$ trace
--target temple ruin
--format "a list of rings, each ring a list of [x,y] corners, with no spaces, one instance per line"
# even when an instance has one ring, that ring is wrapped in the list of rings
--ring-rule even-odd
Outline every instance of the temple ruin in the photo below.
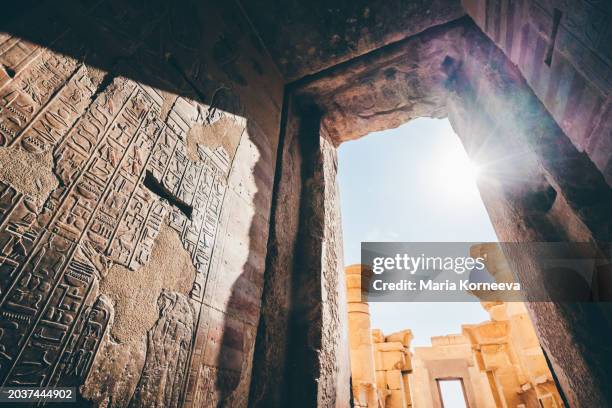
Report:
[[[440,382],[450,380],[460,381],[466,407],[479,408],[513,407],[524,408],[561,408],[567,405],[566,397],[559,391],[556,378],[551,371],[524,303],[520,302],[485,301],[481,302],[491,319],[479,324],[462,325],[462,333],[437,336],[432,338],[430,347],[416,347],[411,351],[410,346],[413,336],[410,329],[386,335],[379,330],[371,328],[369,305],[363,292],[367,286],[363,282],[368,279],[368,269],[360,265],[351,265],[345,269],[347,292],[352,395],[354,407],[406,408],[443,407]],[[486,244],[473,247],[474,251],[486,251],[493,256],[487,257],[487,267],[491,270],[499,271],[507,268],[507,263],[496,244]]]
[[[336,177],[336,148],[343,142],[420,117],[448,118],[472,159],[492,163],[479,189],[500,242],[612,242],[612,197],[611,4],[595,0],[326,0],[300,1],[26,0],[2,5],[0,13],[0,382],[5,387],[75,387],[79,407],[347,407],[361,395],[352,394],[347,301]],[[609,374],[612,368],[610,296],[611,271],[608,259],[597,266],[585,302],[530,302],[525,307],[569,407],[612,407]],[[487,325],[465,328],[460,347],[472,352],[477,363],[469,369],[482,380],[502,371]],[[535,293],[547,284],[543,264],[529,253],[506,254],[513,277]],[[520,372],[518,384],[539,399],[550,384],[528,370]],[[499,305],[491,305],[491,331],[512,323],[518,314]],[[400,391],[410,358],[386,381]],[[386,340],[374,342],[383,357],[397,352]],[[407,348],[408,332],[390,340]],[[500,388],[491,398],[507,398]]]

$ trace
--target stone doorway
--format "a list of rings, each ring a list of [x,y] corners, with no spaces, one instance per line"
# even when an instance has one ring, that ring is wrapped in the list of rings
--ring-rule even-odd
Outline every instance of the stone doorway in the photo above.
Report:
[[[459,245],[466,254],[484,257],[488,276],[498,281],[512,281],[512,274],[491,224],[476,186],[480,170],[486,173],[486,164],[470,162],[460,141],[447,120],[420,118],[394,129],[375,133],[355,141],[344,143],[338,148],[338,179],[342,220],[345,273],[347,290],[348,324],[351,365],[351,388],[354,407],[418,408],[463,406],[466,399],[471,408],[513,407],[521,404],[529,408],[540,408],[540,403],[547,403],[552,407],[562,407],[563,403],[523,302],[479,302],[489,294],[473,294],[457,301],[452,292],[442,297],[416,291],[374,293],[368,268],[358,264],[372,260],[362,256],[362,241],[378,242],[393,241],[414,243],[406,246],[394,245],[410,253],[415,242],[437,242],[468,241],[467,245]],[[458,379],[462,381],[454,393],[444,394],[441,385],[456,384],[443,379]],[[482,279],[477,270],[459,275],[471,281]],[[457,244],[432,245],[444,252]],[[385,273],[371,277],[386,282],[398,280],[384,278]],[[386,245],[374,244],[384,254]],[[438,276],[433,279],[442,283],[446,278]],[[426,251],[432,244],[420,247]],[[444,395],[451,399],[445,402]]]
[[[300,406],[326,405],[345,399],[348,391],[344,326],[343,283],[336,177],[336,146],[374,131],[395,127],[416,117],[448,117],[471,158],[499,163],[487,173],[488,183],[479,185],[481,195],[500,241],[515,242],[548,241],[584,241],[605,242],[609,240],[609,224],[606,207],[612,202],[609,186],[593,163],[575,147],[510,60],[470,19],[460,19],[331,68],[292,84],[285,97],[283,127],[278,159],[269,250],[275,254],[267,263],[268,293],[279,293],[279,284],[292,296],[282,300],[292,313],[280,316],[278,311],[261,314],[264,320],[284,319],[290,324],[285,334],[289,347],[285,360],[273,362],[265,357],[255,358],[255,367],[290,367],[282,390],[269,387],[275,371],[264,372],[251,388],[255,401],[273,402],[285,398]],[[604,378],[607,367],[612,367],[612,359],[593,319],[609,322],[609,311],[601,304],[590,304],[587,309],[575,304],[529,303],[528,308],[543,347],[571,404],[605,405],[611,396],[602,383],[583,384],[579,372],[590,378]],[[542,287],[543,275],[524,273],[526,265],[539,264],[527,254],[518,254],[513,262],[516,278],[525,286]],[[260,324],[258,348],[262,352],[275,345]],[[279,298],[274,298],[268,310],[279,309]],[[295,279],[277,279],[287,273]]]
[[[3,5],[0,20],[0,288],[0,379],[3,384],[79,386],[78,400],[86,405],[147,406],[154,400],[165,406],[346,406],[350,400],[341,253],[335,181],[335,148],[345,141],[419,117],[448,117],[470,154],[505,159],[507,164],[491,174],[496,182],[480,188],[501,240],[609,242],[612,174],[609,26],[610,7],[604,2],[525,0],[373,0],[147,1],[92,0],[44,2],[27,0]],[[572,406],[612,406],[606,379],[612,367],[609,312],[601,305],[532,304],[529,310],[551,363]],[[124,266],[169,279],[169,284],[121,270],[117,287],[129,290],[137,283],[149,300],[134,352],[111,333],[120,326],[121,303],[131,299],[124,293],[116,303],[98,294],[117,255]],[[520,281],[541,285],[541,274],[523,273],[530,257],[522,253],[515,268]],[[147,170],[153,147],[161,145],[155,154],[167,177]],[[609,287],[605,269],[600,271],[600,290]],[[167,323],[177,327],[177,336],[164,336]],[[206,198],[193,205],[195,186]],[[171,348],[177,358],[157,359]]]
[[[427,367],[415,368],[411,358],[416,347],[430,347],[435,336],[460,332],[463,324],[480,323],[490,318],[474,296],[463,302],[429,302],[425,298],[417,299],[409,292],[396,301],[373,298],[364,303],[359,286],[364,281],[354,274],[360,274],[361,241],[438,242],[496,242],[497,238],[476,187],[476,165],[470,161],[460,140],[446,119],[418,118],[397,128],[374,133],[357,140],[344,143],[338,148],[338,180],[340,195],[344,257],[345,272],[348,292],[348,325],[351,365],[352,394],[355,407],[363,407],[369,400],[368,407],[383,406],[397,408],[430,406],[435,399],[436,383],[410,384],[421,379],[419,373]]]
[[[463,379],[447,378],[442,379],[437,379],[438,390],[442,405],[443,408],[469,408],[463,382]]]

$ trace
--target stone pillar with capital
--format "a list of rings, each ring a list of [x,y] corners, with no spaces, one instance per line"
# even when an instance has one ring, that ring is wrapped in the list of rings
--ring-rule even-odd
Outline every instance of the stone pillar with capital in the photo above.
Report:
[[[350,353],[354,407],[379,407],[379,399],[376,384],[376,377],[370,323],[369,305],[364,299],[363,292],[367,287],[366,283],[372,271],[359,264],[355,264],[345,268],[347,292]]]

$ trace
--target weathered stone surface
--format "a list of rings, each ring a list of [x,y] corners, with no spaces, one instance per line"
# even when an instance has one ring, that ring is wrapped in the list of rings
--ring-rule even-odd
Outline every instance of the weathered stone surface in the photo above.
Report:
[[[5,183],[9,184],[21,193],[30,196],[37,205],[42,205],[49,195],[58,185],[58,181],[53,172],[53,158],[50,151],[42,153],[31,153],[19,148],[0,148],[0,180]]]
[[[492,134],[491,158],[519,149],[521,162],[497,166],[492,185],[480,187],[499,236],[511,240],[609,240],[610,194],[600,173],[611,179],[608,33],[600,18],[610,13],[602,4],[544,2],[463,1],[488,38],[464,18],[435,28],[464,14],[458,2],[378,2],[260,3],[176,1],[130,2],[62,0],[3,13],[0,34],[0,148],[17,154],[1,160],[7,167],[0,189],[0,379],[7,385],[82,385],[80,397],[102,406],[145,404],[247,406],[249,394],[255,406],[277,406],[293,399],[296,405],[346,405],[348,382],[342,277],[333,145],[422,116],[450,116],[471,154]],[[606,339],[589,335],[607,316],[600,310],[565,309],[546,304],[533,306],[531,312],[544,345],[574,403],[589,406],[606,406],[608,397],[600,381],[610,367]],[[174,274],[190,260],[195,275],[188,295],[183,281],[167,299],[173,306],[159,320],[145,319],[133,341],[121,343],[111,336],[121,328],[125,308],[99,293],[104,277],[153,270],[155,242],[178,244],[184,246],[167,266]],[[14,160],[23,155],[54,158],[34,167],[49,183],[18,180]],[[285,145],[278,141],[284,82],[321,72],[289,88]],[[179,366],[160,366],[149,358],[166,346],[174,350]],[[563,12],[549,69],[545,62],[556,8]],[[290,117],[304,112],[302,104],[316,104],[321,114],[304,122]],[[176,338],[155,335],[165,322],[182,329]],[[281,167],[274,192],[278,201],[269,217],[278,148]],[[159,281],[138,279],[152,293],[159,294]],[[168,388],[151,388],[151,378],[169,378]],[[538,274],[518,273],[525,282],[537,283]],[[145,317],[157,315],[157,307],[149,301]],[[168,239],[163,229],[166,222],[177,234]],[[256,329],[259,355],[252,366]],[[503,178],[506,174],[525,181],[522,185]],[[489,37],[504,50],[509,60],[493,47]],[[268,254],[268,224],[273,223]],[[51,170],[60,184],[52,185]],[[310,129],[290,129],[306,123]],[[189,313],[183,295],[194,309]]]
[[[144,365],[146,350],[146,342],[144,338],[137,343],[121,344],[113,341],[108,334],[98,353],[94,364],[89,375],[80,390],[84,399],[91,401],[94,406],[109,407],[126,407],[130,401],[134,392]]]
[[[296,91],[313,100],[325,111],[322,122],[330,137],[336,145],[344,141],[355,139],[369,133],[398,126],[412,119],[423,116],[432,117],[446,117],[446,92],[442,85],[445,78],[439,67],[447,56],[460,58],[465,19],[442,27],[431,28],[420,34],[354,61],[330,70],[326,75],[305,84]]]
[[[209,125],[197,124],[188,131],[187,138],[187,157],[193,161],[199,161],[198,150],[198,145],[203,145],[213,150],[221,146],[229,155],[231,160],[234,156],[239,142],[245,127],[242,120],[236,119],[223,118]]]
[[[296,113],[297,106],[289,100],[285,107],[290,113],[284,129],[279,147],[278,174],[274,181],[274,193],[276,198],[271,211],[270,229],[261,314],[257,335],[254,363],[254,369],[257,374],[252,383],[250,393],[250,402],[254,407],[282,406],[288,397],[286,387],[281,383],[286,377],[286,362],[288,358],[289,325],[292,302],[292,281],[294,274],[294,256],[300,219],[300,199],[302,187],[302,150],[299,134],[302,116]]]
[[[141,342],[148,331],[158,319],[157,302],[163,290],[189,295],[196,273],[189,253],[184,249],[179,237],[169,226],[163,225],[153,247],[150,261],[133,272],[121,265],[113,265],[102,280],[100,286],[100,291],[109,297],[114,304],[115,316],[111,331],[112,339],[120,343]]]
[[[469,57],[459,71],[471,79],[457,77],[452,89],[460,98],[460,105],[450,98],[451,122],[465,141],[468,152],[473,152],[493,163],[489,178],[480,182],[480,190],[499,238],[503,241],[579,241],[592,240],[606,242],[610,239],[605,208],[610,206],[610,191],[601,174],[585,156],[578,151],[531,92],[513,66],[507,63],[495,65],[483,61],[504,60],[497,49],[487,51],[482,42],[471,36],[468,46]],[[591,319],[605,319],[597,304],[586,309],[576,305],[536,302],[527,304],[543,347],[547,350],[568,399],[576,406],[606,405],[610,394],[594,382],[604,374],[589,374],[610,366],[607,349],[596,334],[602,330],[599,324],[592,324]],[[535,293],[541,293],[546,281],[546,277],[539,260],[526,254],[506,253],[513,271],[522,285]],[[504,145],[518,146],[523,155],[512,167],[504,166]],[[494,120],[500,112],[504,112],[506,120]],[[593,375],[591,385],[585,384],[583,378]],[[591,351],[597,349],[603,353],[595,359]],[[575,346],[592,342],[586,349]],[[474,31],[469,35],[482,37]]]
[[[346,308],[337,302],[344,301],[346,291],[341,263],[339,212],[337,187],[335,180],[337,165],[333,146],[320,126],[319,117],[316,111],[307,111],[302,115],[296,115],[287,128],[280,162],[286,171],[276,187],[285,199],[284,205],[275,207],[274,220],[281,218],[288,221],[272,226],[271,246],[276,249],[268,257],[268,280],[264,289],[264,301],[257,348],[263,353],[255,362],[255,370],[260,365],[264,371],[255,380],[251,392],[251,402],[260,406],[293,404],[304,406],[345,406],[349,399],[349,368]],[[279,356],[277,347],[287,348],[286,354]],[[301,110],[298,106],[292,105],[289,109]]]
[[[147,335],[147,353],[143,369],[133,397],[128,406],[132,407],[177,407],[181,404],[182,389],[187,372],[196,316],[188,297],[179,293],[168,291],[163,291],[158,298],[159,318]]]
[[[78,321],[74,331],[68,341],[67,353],[63,355],[58,366],[62,376],[57,377],[61,384],[77,386],[83,383],[87,377],[94,363],[95,358],[104,338],[108,333],[109,328],[113,318],[113,309],[110,300],[104,295],[99,295],[93,304],[84,310]]]
[[[317,406],[320,397],[318,380],[321,380],[323,388],[334,378],[320,378],[319,353],[322,352],[323,313],[322,308],[322,273],[324,267],[322,263],[323,238],[326,218],[324,201],[325,187],[322,153],[319,149],[320,137],[319,133],[320,125],[318,112],[310,111],[303,121],[298,134],[301,140],[302,153],[303,157],[301,207],[294,266],[294,273],[292,285],[292,305],[289,338],[288,373],[289,379],[283,386],[288,388],[287,400],[291,403],[300,404],[301,400],[304,406]]]
[[[256,29],[287,81],[292,81],[315,73],[386,45],[401,40],[433,26],[442,24],[463,16],[464,12],[459,1],[406,1],[402,0],[384,1],[347,1],[343,0],[304,2],[293,0],[280,4],[270,1],[244,2],[244,6]]]
[[[500,0],[486,1],[482,0],[463,0],[464,8],[476,23],[517,66],[528,83],[578,150],[586,152],[606,178],[608,184],[612,185],[612,157],[610,153],[610,125],[612,119],[609,107],[612,87],[612,53],[604,44],[609,44],[612,38],[606,22],[612,17],[612,8],[601,2],[578,1],[564,2],[549,0],[537,0],[505,3]],[[560,17],[556,24],[555,15]],[[551,38],[555,27],[555,37]]]
[[[174,406],[194,403],[194,382],[209,382],[209,394],[223,394],[218,404],[246,407],[260,300],[265,249],[250,238],[266,236],[282,87],[282,83],[269,57],[253,48],[249,26],[233,27],[241,12],[232,5],[194,8],[125,4],[120,12],[109,1],[77,2],[51,11],[44,6],[32,11],[22,7],[9,32],[0,33],[0,138],[2,177],[0,184],[0,307],[2,335],[1,379],[8,384],[51,385],[61,384],[80,387],[79,401],[101,406]],[[236,320],[218,320],[224,339],[221,354],[235,348],[238,354],[229,362],[213,358],[208,367],[220,377],[201,378],[207,336],[195,337],[196,330],[211,326],[211,305]],[[240,50],[227,61],[210,61],[220,32],[232,31],[231,41],[224,45]],[[238,376],[229,389],[220,383],[228,364]],[[258,67],[243,72],[243,59]],[[158,318],[158,297],[164,306]],[[186,15],[193,24],[184,25]]]
[[[347,294],[342,245],[342,231],[340,215],[340,200],[337,179],[337,160],[336,151],[328,135],[322,132],[320,141],[321,157],[323,164],[323,177],[325,185],[324,196],[324,227],[323,234],[321,290],[322,294],[322,322],[323,326],[321,350],[319,355],[318,392],[318,406],[345,406],[350,396],[349,382],[350,374],[348,328]]]
[[[45,203],[40,215],[29,214],[29,224],[22,226],[23,234],[33,234],[21,252],[15,252],[15,244],[3,247],[14,251],[6,255],[14,259],[13,268],[4,271],[20,270],[22,275],[17,280],[5,282],[12,286],[4,296],[5,324],[15,320],[11,334],[15,340],[20,336],[31,337],[30,343],[23,344],[21,355],[10,365],[4,365],[6,380],[18,383],[45,384],[66,381],[53,364],[61,367],[66,359],[71,360],[77,351],[62,345],[69,337],[58,330],[74,331],[73,324],[84,319],[85,328],[95,323],[96,316],[88,312],[99,281],[110,261],[120,262],[133,267],[148,261],[153,241],[162,222],[165,205],[148,193],[140,183],[144,180],[152,140],[157,141],[163,124],[157,117],[156,94],[150,95],[148,91],[129,81],[118,79],[94,100],[91,108],[66,136],[50,146],[58,164],[55,169],[62,182]],[[35,361],[38,347],[57,351],[59,360],[54,361],[50,352],[45,352],[46,369],[33,372],[26,368]],[[8,229],[24,223],[23,212],[14,207],[7,214]],[[21,295],[34,281],[40,289],[40,294]],[[57,268],[55,274],[42,273],[51,266]],[[43,319],[41,325],[34,325],[36,315]],[[45,334],[50,326],[57,332],[53,335]],[[98,345],[105,332],[98,330]],[[9,333],[5,330],[3,340],[11,340]],[[41,338],[53,343],[43,346]],[[48,301],[43,302],[47,291]],[[144,216],[139,212],[145,207]],[[54,342],[60,343],[49,349]],[[94,349],[88,358],[93,358]],[[10,362],[11,356],[4,354]],[[56,375],[46,374],[46,370]]]

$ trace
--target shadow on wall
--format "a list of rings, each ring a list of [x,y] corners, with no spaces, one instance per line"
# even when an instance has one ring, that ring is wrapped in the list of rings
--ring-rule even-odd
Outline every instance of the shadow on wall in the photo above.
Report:
[[[250,29],[242,18],[242,11],[232,2],[225,3],[223,8],[213,8],[192,0],[179,0],[171,2],[155,0],[145,2],[81,1],[63,0],[51,3],[26,0],[5,5],[0,20],[0,40],[12,37],[25,40],[24,58],[17,68],[0,63],[0,86],[23,71],[42,47],[83,62],[89,66],[147,85],[159,90],[194,99],[238,115],[233,105],[222,105],[214,99],[220,90],[238,86],[243,94],[253,98],[255,92],[249,84],[247,77],[257,77],[264,87],[271,87],[269,71],[278,72],[270,64],[259,40],[250,34]],[[220,85],[213,77],[226,79],[231,86]],[[254,49],[257,53],[246,55],[240,54],[245,49]]]
[[[238,149],[248,149],[247,144],[257,152],[257,159],[250,170],[254,180],[253,194],[249,192],[248,204],[243,201],[245,197],[229,196],[229,200],[235,199],[240,201],[233,203],[225,201],[224,207],[228,206],[227,219],[227,229],[219,232],[225,235],[219,242],[226,242],[223,246],[218,247],[218,255],[223,261],[223,265],[219,265],[218,280],[210,290],[210,298],[213,304],[226,297],[227,292],[223,289],[231,282],[230,294],[226,304],[217,304],[224,311],[220,339],[214,339],[212,323],[209,330],[211,334],[206,340],[208,350],[216,349],[215,341],[219,341],[215,359],[218,369],[216,375],[216,396],[204,401],[220,406],[247,406],[251,378],[256,335],[260,316],[261,297],[264,284],[264,272],[266,252],[268,241],[268,225],[274,158],[263,137],[256,137],[262,133],[252,122],[247,122],[247,130]],[[238,260],[244,260],[238,276],[234,275],[232,264]],[[235,235],[245,226],[249,225],[247,239]],[[237,241],[249,244],[246,248],[243,244],[228,249],[228,243]],[[235,163],[232,171],[239,171],[245,163]],[[245,210],[244,205],[250,208]]]

